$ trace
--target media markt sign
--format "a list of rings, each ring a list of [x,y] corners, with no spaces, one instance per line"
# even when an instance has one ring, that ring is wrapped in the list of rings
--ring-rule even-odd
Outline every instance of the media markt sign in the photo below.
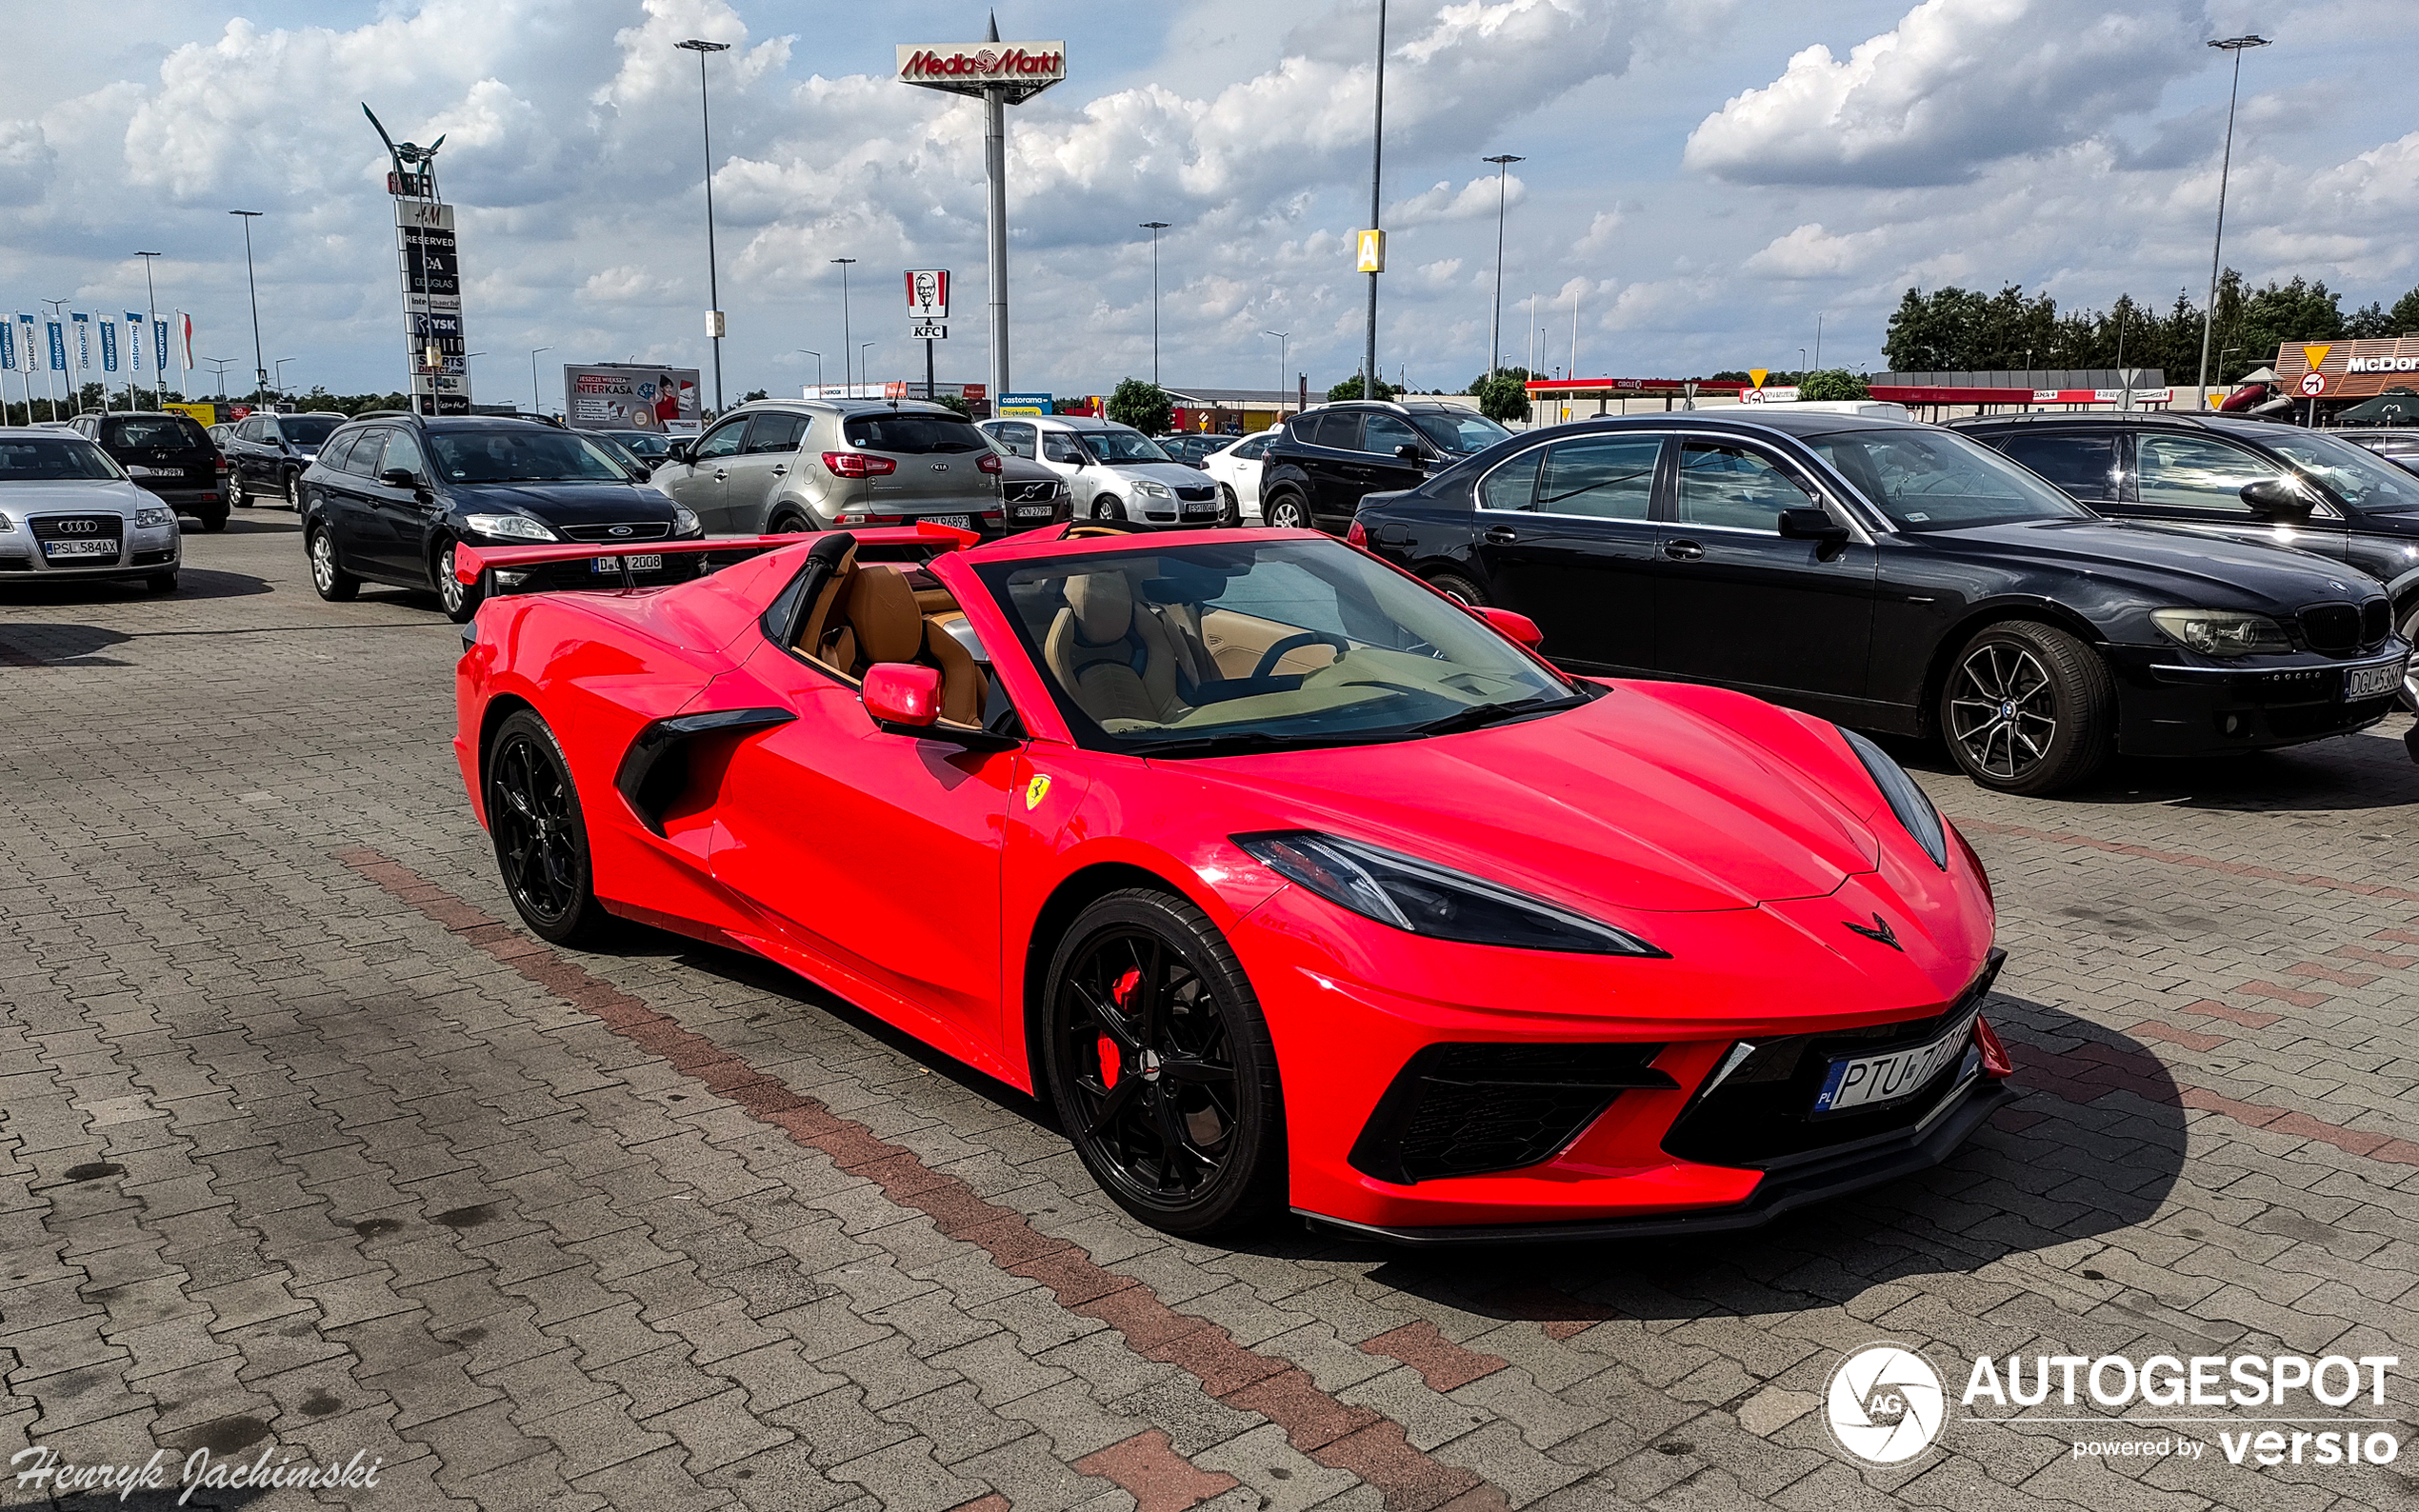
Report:
[[[971,93],[990,88],[1005,89],[1010,105],[1066,78],[1066,52],[1063,41],[987,42],[949,45],[897,45],[898,82]]]

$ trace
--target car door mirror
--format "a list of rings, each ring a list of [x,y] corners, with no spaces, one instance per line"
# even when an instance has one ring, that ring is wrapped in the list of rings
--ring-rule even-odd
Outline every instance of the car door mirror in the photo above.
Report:
[[[417,487],[419,479],[414,472],[408,468],[395,468],[383,469],[379,475],[379,481],[389,487],[399,488],[411,488]]]
[[[1842,544],[1851,538],[1849,530],[1832,519],[1827,511],[1818,507],[1783,508],[1779,514],[1779,534],[1786,539]]]
[[[936,668],[905,663],[883,663],[870,666],[863,681],[862,701],[879,727],[890,733],[922,734],[937,721],[941,705],[942,677]]]
[[[1417,445],[1404,444],[1394,448],[1394,455],[1401,460],[1413,463],[1420,463],[1425,460],[1423,451]]]
[[[2314,503],[2309,496],[2279,478],[2263,478],[2243,486],[2239,491],[2240,498],[2253,514],[2272,524],[2307,524],[2312,512]]]
[[[1493,607],[1470,607],[1470,611],[1504,635],[1529,649],[1536,650],[1542,646],[1543,632],[1532,619],[1516,612]]]
[[[664,455],[667,462],[688,465],[692,456],[692,445],[688,439],[672,441],[668,447]]]

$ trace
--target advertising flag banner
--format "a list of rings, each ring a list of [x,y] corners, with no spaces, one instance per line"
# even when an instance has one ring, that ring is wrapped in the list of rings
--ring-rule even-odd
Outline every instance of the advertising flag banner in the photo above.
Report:
[[[154,370],[164,375],[169,366],[169,324],[165,319],[155,319],[151,323],[154,358]]]
[[[14,322],[0,322],[0,370],[15,370],[18,367],[16,327]]]
[[[145,319],[140,311],[128,311],[126,316],[128,349],[128,366],[130,372],[144,370],[146,366],[144,354],[145,341]]]
[[[20,330],[20,370],[29,374],[40,368],[42,365],[38,357],[40,340],[36,316],[29,313],[20,313],[16,318]]]
[[[82,312],[70,312],[70,320],[72,328],[75,350],[75,369],[80,372],[90,370],[93,365],[91,324],[89,314]]]
[[[98,322],[98,331],[102,370],[106,373],[116,373],[119,366],[118,340],[118,328],[115,322],[105,317]]]
[[[68,370],[68,351],[64,325],[59,319],[53,318],[46,322],[48,342],[50,369],[54,372],[64,372]]]
[[[193,328],[190,315],[178,310],[175,316],[178,345],[178,366],[180,373],[189,373],[195,368],[193,342]]]

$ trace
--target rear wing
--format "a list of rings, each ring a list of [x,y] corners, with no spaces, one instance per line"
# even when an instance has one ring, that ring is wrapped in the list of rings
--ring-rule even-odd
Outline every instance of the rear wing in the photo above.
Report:
[[[569,587],[626,588],[688,580],[765,552],[797,545],[810,536],[788,534],[605,544],[570,542],[522,546],[456,546],[453,574],[466,586],[479,584],[490,572],[499,575],[488,583],[490,591],[511,591],[530,579],[544,578],[543,589],[559,590]],[[926,522],[910,527],[861,528],[846,532],[861,548],[922,558],[974,547],[982,539],[975,532]],[[576,564],[597,582],[581,582],[560,569]],[[657,558],[645,567],[634,565],[631,558]],[[510,584],[500,581],[507,573],[515,575]]]

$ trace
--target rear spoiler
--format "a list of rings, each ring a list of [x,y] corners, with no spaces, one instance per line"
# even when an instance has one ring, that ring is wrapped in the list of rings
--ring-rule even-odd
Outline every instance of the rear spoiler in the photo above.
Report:
[[[488,570],[518,570],[550,565],[640,556],[699,555],[727,552],[744,556],[798,545],[806,535],[786,534],[624,543],[553,543],[526,546],[456,546],[453,573],[464,586],[476,585]],[[853,529],[846,533],[862,546],[895,547],[928,547],[936,554],[969,548],[980,543],[979,533],[922,521],[914,526]],[[625,564],[619,586],[634,586],[633,574]]]

